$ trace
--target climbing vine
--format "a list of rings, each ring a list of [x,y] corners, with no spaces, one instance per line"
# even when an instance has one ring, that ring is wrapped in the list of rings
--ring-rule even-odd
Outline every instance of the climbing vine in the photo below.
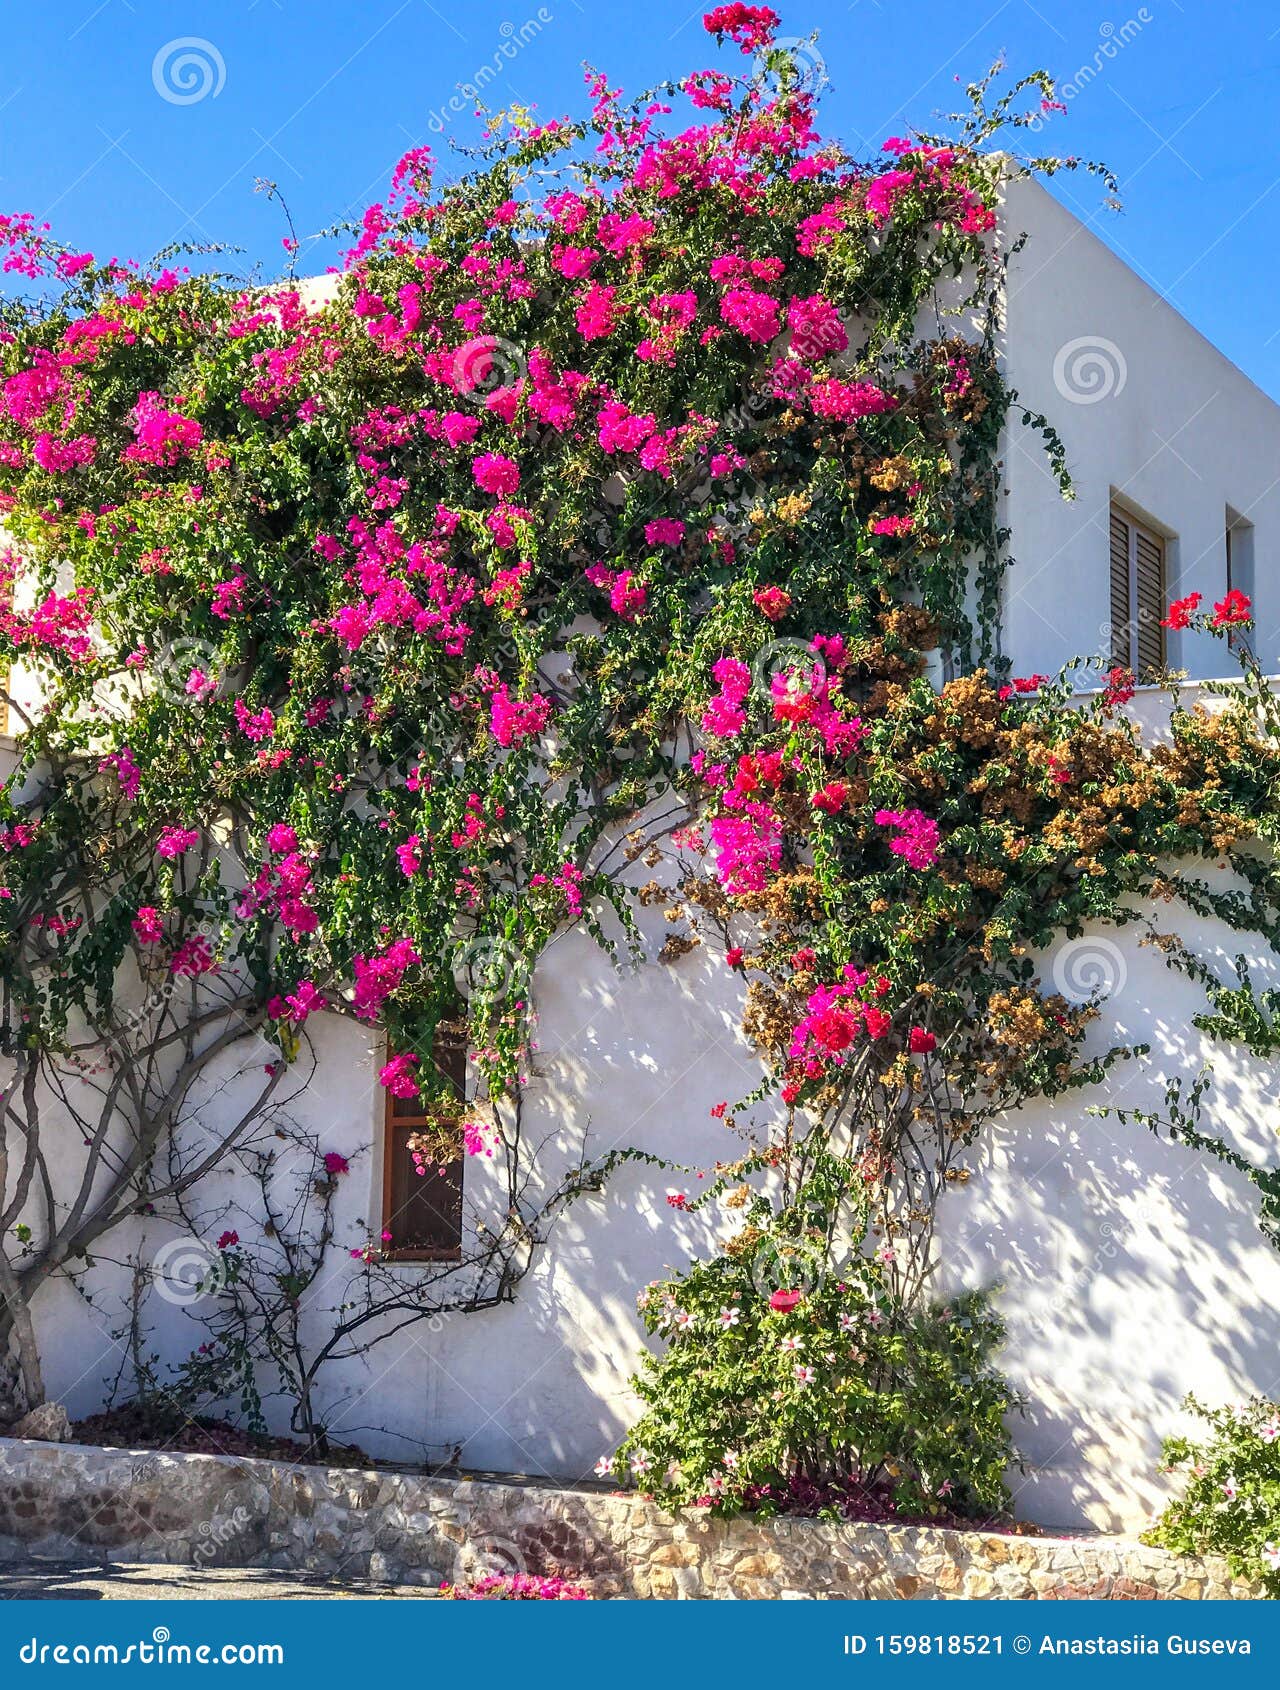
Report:
[[[1032,952],[1090,920],[1128,921],[1151,894],[1212,898],[1195,866],[1236,854],[1272,801],[1277,761],[1248,694],[1175,717],[1171,744],[1145,748],[1121,713],[1134,678],[1110,668],[1093,702],[1069,708],[1072,678],[1010,677],[998,651],[998,456],[1008,427],[1035,427],[1061,475],[1061,444],[1001,378],[993,339],[1004,262],[995,209],[1011,176],[1092,167],[1070,158],[1017,159],[1017,136],[1056,104],[1046,76],[975,84],[949,135],[903,134],[863,161],[817,131],[815,95],[768,8],[730,4],[704,20],[730,59],[629,101],[592,71],[586,120],[501,117],[461,180],[442,184],[428,149],[408,153],[324,283],[275,283],[94,259],[23,215],[2,222],[7,267],[28,289],[5,306],[0,391],[0,504],[11,539],[1,629],[19,761],[0,798],[1,1038],[14,1066],[0,1129],[0,1227],[28,1226],[0,1284],[12,1325],[37,1289],[125,1215],[186,1197],[209,1167],[166,1148],[227,1060],[256,1075],[248,1120],[282,1105],[319,1017],[341,1014],[387,1035],[381,1085],[436,1110],[418,1154],[495,1154],[507,1169],[508,1216],[484,1244],[505,1265],[545,1234],[530,1200],[518,1098],[531,1073],[537,959],[565,925],[580,924],[615,955],[637,949],[636,899],[668,910],[667,962],[711,942],[744,981],[746,1030],[764,1059],[758,1093],[721,1111],[745,1143],[684,1206],[725,1203],[747,1221],[724,1260],[816,1252],[815,1286],[839,1260],[888,1329],[857,1348],[884,1393],[925,1310],[934,1207],[981,1129],[1025,1099],[1095,1082],[1122,1053],[1084,1054],[1091,1009],[1042,990]],[[34,1099],[47,1086],[100,1100],[84,1143],[112,1171],[109,1204],[90,1174],[73,1214],[48,1170]],[[879,1433],[858,1457],[841,1417],[823,1417],[804,1448],[824,1477],[863,1479],[895,1457]],[[903,1480],[915,1500],[943,1483],[986,1511],[998,1503],[994,1456],[961,1483],[931,1445]],[[286,1374],[314,1381],[290,1321],[227,1300],[227,1329],[257,1330]],[[438,1027],[464,1014],[475,1084],[463,1110],[431,1060]],[[710,1490],[730,1506],[801,1459],[774,1439],[756,1471]],[[1275,876],[1257,858],[1235,925],[1275,924]],[[442,1308],[429,1274],[415,1293],[399,1282],[366,1320]],[[584,1155],[552,1206],[570,1201],[608,1171]],[[823,1292],[842,1379],[852,1364],[835,1301]],[[670,1316],[669,1356],[712,1338]],[[375,1237],[354,1252],[353,1275],[383,1272]],[[647,1476],[654,1463],[642,1430],[622,1463]],[[1224,630],[1249,619],[1237,595],[1209,619]],[[649,1305],[692,1314],[680,1280]],[[800,1296],[778,1319],[805,1323],[819,1304]],[[797,1361],[820,1391],[833,1361]],[[670,1489],[686,1498],[708,1475],[688,1472]]]

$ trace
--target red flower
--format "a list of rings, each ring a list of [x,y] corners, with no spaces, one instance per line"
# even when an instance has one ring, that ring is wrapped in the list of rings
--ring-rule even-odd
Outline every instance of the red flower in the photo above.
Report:
[[[328,1152],[324,1157],[324,1166],[327,1173],[334,1177],[344,1175],[349,1172],[349,1164],[348,1159],[336,1152]]]
[[[1252,620],[1251,600],[1238,589],[1231,589],[1223,600],[1215,603],[1211,624],[1216,627],[1239,625]]]
[[[227,1230],[219,1237],[216,1243],[216,1248],[220,1251],[224,1251],[233,1247],[239,1243],[238,1233],[232,1230]]]
[[[718,1119],[723,1119],[727,1110],[727,1101],[722,1101],[711,1107],[710,1113],[712,1117]]]
[[[848,788],[843,782],[833,781],[812,795],[811,802],[812,806],[829,814],[837,814],[842,809],[848,794]]]
[[[1107,673],[1103,702],[1104,708],[1110,708],[1127,703],[1135,696],[1135,679],[1132,671],[1121,666],[1115,666]],[[1061,778],[1056,773],[1054,779]]]
[[[1185,629],[1191,625],[1191,620],[1201,601],[1203,594],[1194,592],[1184,598],[1171,602],[1166,617],[1160,625],[1167,628],[1177,630]]]
[[[909,1033],[909,1048],[912,1053],[919,1054],[926,1054],[934,1050],[937,1042],[934,1034],[923,1027],[913,1026]]]
[[[798,1289],[781,1289],[773,1291],[769,1299],[769,1305],[772,1310],[779,1312],[789,1312],[795,1308],[802,1299],[804,1293]]]
[[[757,590],[753,595],[753,601],[765,617],[771,621],[779,621],[793,602],[791,596],[783,589],[776,586],[769,586]]]
[[[741,946],[735,946],[727,949],[725,960],[730,969],[739,969],[743,965],[744,951]]]
[[[799,1096],[802,1088],[799,1082],[792,1081],[783,1086],[780,1093],[782,1101],[789,1106],[795,1103]]]

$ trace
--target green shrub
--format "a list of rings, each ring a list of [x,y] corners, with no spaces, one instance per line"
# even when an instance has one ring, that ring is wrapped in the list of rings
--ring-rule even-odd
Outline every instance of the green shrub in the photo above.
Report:
[[[1260,1582],[1268,1598],[1280,1598],[1280,1404],[1258,1397],[1239,1407],[1208,1408],[1192,1396],[1184,1404],[1207,1423],[1211,1434],[1201,1442],[1181,1435],[1164,1440],[1162,1457],[1166,1470],[1186,1470],[1186,1491],[1168,1505],[1152,1529],[1143,1536],[1147,1543],[1186,1553],[1215,1553],[1225,1556],[1235,1574]]]
[[[647,1287],[638,1301],[648,1330],[667,1341],[660,1355],[646,1357],[635,1386],[648,1408],[601,1473],[628,1478],[671,1508],[700,1504],[726,1514],[749,1508],[877,1517],[1002,1516],[1009,1504],[1005,1473],[1016,1458],[1006,1419],[1016,1397],[990,1361],[1003,1336],[1003,1326],[980,1291],[908,1315],[892,1304],[880,1262],[857,1253],[844,1263],[817,1262],[809,1239],[749,1224],[746,1251],[692,1264],[686,1272]]]

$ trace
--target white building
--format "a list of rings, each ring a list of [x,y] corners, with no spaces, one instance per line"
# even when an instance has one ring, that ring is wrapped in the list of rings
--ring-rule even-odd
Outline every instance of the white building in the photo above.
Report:
[[[1280,1348],[1280,1259],[1257,1230],[1254,1197],[1243,1181],[1137,1129],[1090,1117],[1081,1094],[1013,1116],[975,1157],[975,1178],[947,1204],[940,1225],[948,1274],[957,1283],[998,1283],[1011,1334],[1003,1365],[1035,1406],[1015,1431],[1033,1469],[1019,1487],[1021,1512],[1048,1525],[1140,1525],[1160,1496],[1154,1455],[1188,1388],[1213,1401],[1277,1390]],[[1004,364],[1026,407],[1047,414],[1063,438],[1077,498],[1064,504],[1036,436],[1013,422],[1005,451],[1005,510],[1016,562],[1007,580],[1003,636],[1017,673],[1051,672],[1076,653],[1127,652],[1125,626],[1136,611],[1139,657],[1149,661],[1166,601],[1197,589],[1213,600],[1236,584],[1256,599],[1258,654],[1273,664],[1280,641],[1280,587],[1265,566],[1280,550],[1280,410],[1043,189],[1024,183],[1011,190],[1004,227],[1031,236],[1012,266],[1005,310]],[[457,1449],[466,1468],[581,1478],[627,1426],[636,1407],[627,1385],[641,1342],[636,1290],[711,1242],[709,1225],[668,1208],[662,1171],[629,1167],[571,1210],[510,1307],[419,1324],[322,1377],[333,1433],[391,1457],[446,1459]],[[630,1144],[696,1168],[732,1154],[735,1143],[710,1108],[751,1090],[759,1070],[738,1033],[738,979],[704,951],[621,978],[588,937],[574,931],[553,944],[536,974],[540,1059],[526,1102],[526,1133],[567,1163],[588,1126],[594,1151]],[[1151,1063],[1116,1075],[1105,1100],[1140,1105],[1166,1072],[1195,1073],[1208,1052],[1188,1027],[1199,995],[1126,934],[1103,934],[1092,960],[1079,941],[1045,963],[1055,979],[1090,983],[1095,962],[1116,987],[1094,1034],[1099,1045],[1150,1038]],[[317,1042],[321,1068],[298,1117],[352,1162],[338,1198],[339,1243],[376,1235],[388,1172],[380,1058],[356,1026],[327,1017]],[[95,1409],[120,1365],[125,1256],[173,1235],[141,1220],[135,1236],[113,1235],[87,1282],[93,1302],[60,1281],[38,1306],[47,1388],[79,1415]],[[1276,1156],[1267,1074],[1231,1062],[1214,1090],[1213,1124],[1259,1160]],[[174,1362],[201,1340],[196,1308],[153,1296],[149,1347]],[[1199,678],[1223,671],[1223,648],[1204,637],[1172,634],[1166,658]],[[493,1167],[474,1157],[465,1167],[464,1229],[481,1220],[497,1198]],[[1202,924],[1190,935],[1207,955],[1230,959],[1233,936]],[[338,1250],[336,1282],[314,1299],[316,1330],[355,1265]],[[1168,706],[1158,689],[1143,689],[1133,708],[1155,724]],[[642,915],[655,954],[663,939],[661,915]],[[436,1269],[407,1261],[406,1277]]]

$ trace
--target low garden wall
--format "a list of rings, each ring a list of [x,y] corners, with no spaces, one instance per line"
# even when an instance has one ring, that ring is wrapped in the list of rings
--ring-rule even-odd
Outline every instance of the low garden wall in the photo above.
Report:
[[[528,1484],[430,1478],[397,1472],[295,1466],[266,1460],[122,1450],[0,1439],[0,1588],[5,1561],[125,1561],[306,1570],[335,1576],[431,1586],[493,1570],[572,1574],[599,1596],[675,1598],[949,1598],[1224,1598],[1256,1595],[1217,1559],[1184,1559],[1120,1538],[1033,1538],[951,1530],[794,1520],[714,1520],[694,1510],[674,1521],[651,1504],[629,1496]]]

